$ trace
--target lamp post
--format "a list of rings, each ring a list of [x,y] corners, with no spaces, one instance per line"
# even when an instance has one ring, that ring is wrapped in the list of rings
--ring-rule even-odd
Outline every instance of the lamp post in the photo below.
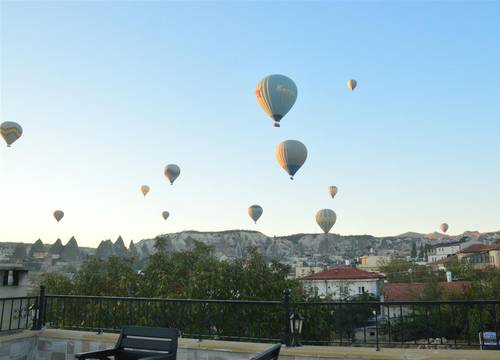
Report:
[[[295,313],[290,316],[290,328],[292,336],[291,346],[293,347],[297,347],[302,346],[300,343],[300,337],[302,329],[303,322],[303,318],[297,313]]]

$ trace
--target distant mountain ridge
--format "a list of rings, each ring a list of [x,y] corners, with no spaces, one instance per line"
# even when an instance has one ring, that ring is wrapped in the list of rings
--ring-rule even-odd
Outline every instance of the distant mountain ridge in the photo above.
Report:
[[[413,232],[409,232],[394,236],[378,237],[370,235],[308,234],[294,234],[286,236],[271,237],[257,231],[247,230],[231,230],[212,232],[202,232],[193,230],[160,235],[155,238],[141,240],[135,244],[132,240],[127,248],[121,235],[114,243],[110,240],[103,240],[96,249],[79,247],[76,240],[73,236],[65,246],[59,239],[51,245],[46,245],[39,239],[34,244],[8,243],[0,243],[0,247],[16,247],[15,255],[19,259],[36,255],[41,256],[45,252],[49,255],[60,255],[61,260],[77,262],[93,256],[103,259],[113,256],[141,258],[147,258],[156,251],[154,247],[155,239],[159,237],[165,240],[166,251],[175,251],[192,249],[197,241],[212,246],[217,257],[221,259],[231,259],[244,258],[248,251],[249,247],[254,247],[267,258],[291,263],[309,259],[327,259],[329,263],[342,261],[371,253],[380,255],[405,256],[410,254],[413,242],[419,244],[437,244],[455,241],[474,242],[486,244],[491,244],[500,239],[500,231],[483,233],[475,231],[467,231],[462,234],[453,236],[439,233],[424,234]]]

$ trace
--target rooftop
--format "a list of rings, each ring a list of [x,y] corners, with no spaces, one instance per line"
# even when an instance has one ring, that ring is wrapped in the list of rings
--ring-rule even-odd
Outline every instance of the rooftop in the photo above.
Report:
[[[348,267],[334,267],[334,268],[301,278],[301,280],[345,280],[352,279],[350,280],[361,279],[380,279],[385,278],[381,275],[356,268]]]
[[[384,283],[381,288],[381,292],[384,298],[384,301],[409,301],[418,300],[429,284],[427,283]],[[445,290],[462,293],[471,286],[471,282],[467,281],[456,281],[454,282],[443,282],[438,284],[440,288]]]

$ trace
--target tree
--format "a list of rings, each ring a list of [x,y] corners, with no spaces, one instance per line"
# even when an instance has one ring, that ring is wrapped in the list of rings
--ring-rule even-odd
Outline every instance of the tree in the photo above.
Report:
[[[412,243],[411,253],[410,255],[412,259],[416,259],[417,257],[417,250],[416,243],[414,240]]]

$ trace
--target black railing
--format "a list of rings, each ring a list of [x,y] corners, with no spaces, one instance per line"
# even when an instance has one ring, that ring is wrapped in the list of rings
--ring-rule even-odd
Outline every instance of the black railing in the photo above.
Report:
[[[500,332],[500,300],[490,301],[426,301],[404,302],[293,302],[289,292],[285,292],[283,301],[241,301],[114,297],[56,295],[45,295],[43,288],[38,298],[15,298],[24,300],[18,309],[32,309],[20,317],[7,316],[8,321],[16,328],[30,328],[29,323],[35,329],[46,327],[81,330],[118,332],[123,325],[141,325],[179,328],[184,337],[203,339],[212,339],[290,343],[290,314],[299,313],[304,319],[301,337],[301,344],[358,346],[451,347],[477,346],[479,342],[479,333],[483,331]],[[2,299],[10,303],[14,299]],[[31,322],[29,314],[35,314]]]
[[[9,298],[0,298],[0,332],[13,331],[17,330],[30,329],[34,327],[33,319],[35,319],[38,300],[38,297],[11,297]]]

